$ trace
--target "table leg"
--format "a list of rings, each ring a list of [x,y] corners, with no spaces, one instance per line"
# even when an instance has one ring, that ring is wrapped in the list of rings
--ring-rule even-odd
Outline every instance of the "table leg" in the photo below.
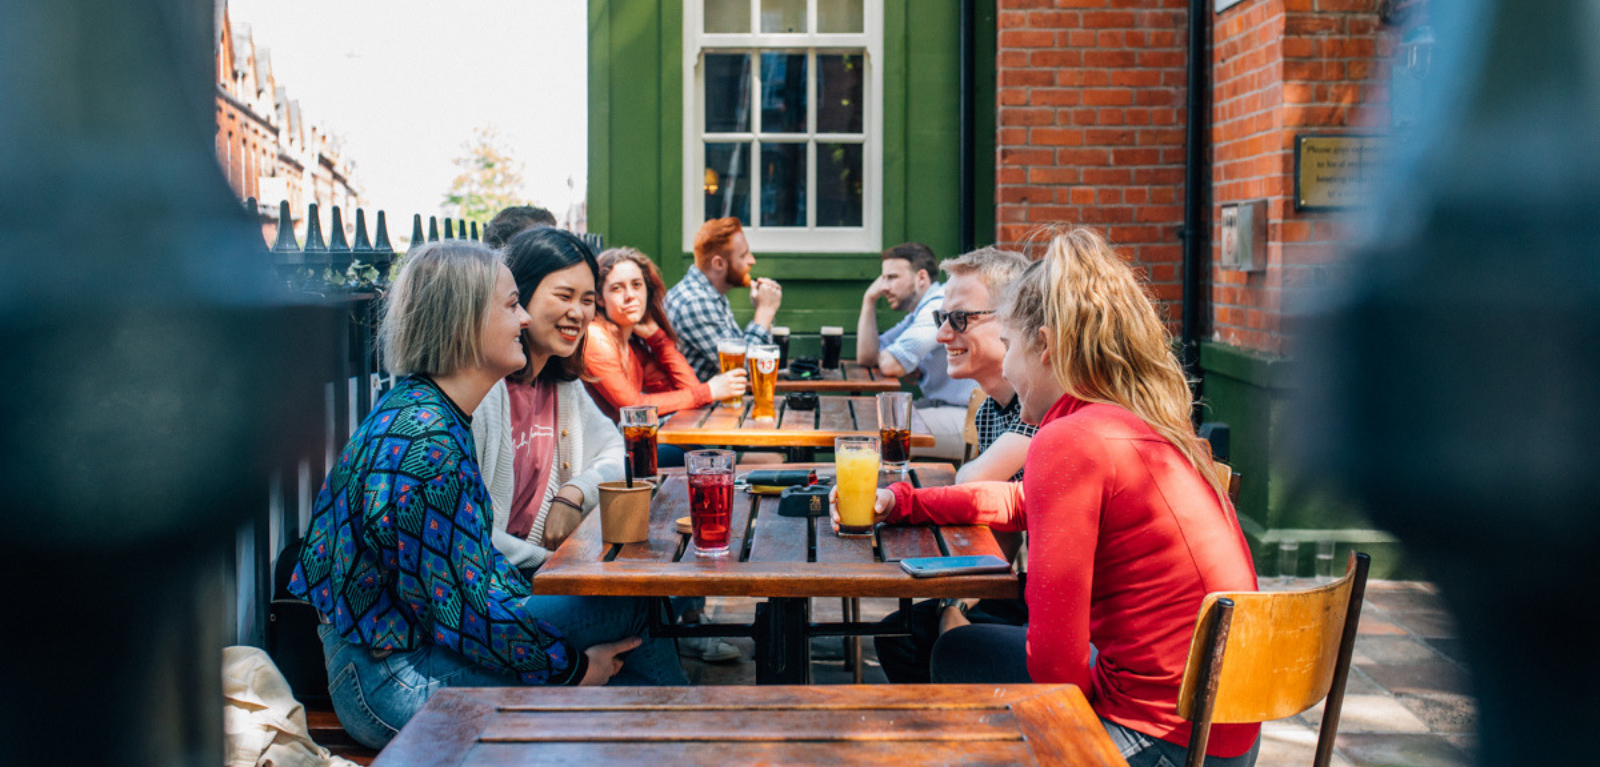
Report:
[[[756,684],[807,684],[811,683],[810,662],[809,598],[773,598],[756,606],[755,630]]]

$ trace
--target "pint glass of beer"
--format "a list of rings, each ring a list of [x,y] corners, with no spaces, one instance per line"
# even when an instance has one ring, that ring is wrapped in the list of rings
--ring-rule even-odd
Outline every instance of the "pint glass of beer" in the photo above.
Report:
[[[842,345],[843,328],[839,326],[824,326],[820,328],[822,351],[822,368],[827,369],[838,369]]]
[[[626,444],[626,448],[631,455],[632,475],[637,478],[653,478],[658,472],[657,462],[658,418],[655,405],[625,406],[620,411],[620,420]]]
[[[880,392],[876,399],[879,423],[882,461],[884,468],[903,470],[908,466],[910,455],[910,420],[912,401],[911,392]]]
[[[717,345],[721,372],[725,373],[744,368],[747,347],[747,343],[743,338],[737,339],[724,339],[719,341]],[[742,401],[740,397],[731,397],[724,400],[723,404],[734,407],[738,407]]]
[[[788,353],[790,338],[790,328],[783,326],[775,326],[770,329],[773,341],[779,349],[779,369],[788,367]]]
[[[758,420],[776,420],[774,401],[776,379],[780,356],[779,346],[773,345],[755,345],[749,347],[748,358],[750,369],[751,387],[753,402],[750,418]]]

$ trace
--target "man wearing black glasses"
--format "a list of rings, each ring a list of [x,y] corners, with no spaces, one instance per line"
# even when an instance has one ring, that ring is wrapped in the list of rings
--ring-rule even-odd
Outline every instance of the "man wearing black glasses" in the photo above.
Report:
[[[931,451],[915,450],[914,454],[958,460],[964,455],[963,432],[967,401],[977,386],[970,380],[953,380],[948,373],[945,348],[936,339],[938,327],[933,314],[942,308],[943,285],[934,279],[938,267],[933,252],[922,243],[908,242],[886,249],[882,255],[882,273],[865,292],[857,330],[857,364],[877,368],[884,376],[915,377],[923,397],[914,403],[937,443]],[[887,331],[878,334],[877,301],[885,298],[891,310],[907,312],[903,319]]]

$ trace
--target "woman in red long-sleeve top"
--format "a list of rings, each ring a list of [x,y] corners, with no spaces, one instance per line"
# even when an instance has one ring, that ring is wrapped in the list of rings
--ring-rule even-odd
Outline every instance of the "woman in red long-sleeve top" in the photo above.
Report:
[[[666,290],[659,272],[650,259],[633,248],[612,248],[600,255],[601,301],[590,329],[590,343],[585,355],[586,383],[598,405],[615,420],[623,406],[656,405],[658,416],[706,405],[713,401],[743,394],[747,376],[743,370],[721,374],[702,384],[676,346],[677,338],[668,321],[664,303]]]
[[[878,493],[879,518],[895,523],[978,523],[1002,530],[1029,532],[1029,567],[1025,595],[1031,618],[1027,627],[967,625],[947,631],[933,650],[934,682],[1069,682],[1080,686],[1132,767],[1184,762],[1190,726],[1175,713],[1178,692],[1201,601],[1209,592],[1254,590],[1257,584],[1247,542],[1219,481],[1209,451],[1190,423],[1191,396],[1164,325],[1133,273],[1097,232],[1081,228],[1055,237],[1046,254],[1011,285],[999,307],[1007,349],[1002,372],[1021,397],[1023,420],[1042,425],[1029,446],[1023,483],[987,482],[918,490],[902,482]],[[1215,725],[1207,749],[1209,766],[1244,767],[1254,764],[1260,724]],[[962,623],[953,609],[945,622]]]

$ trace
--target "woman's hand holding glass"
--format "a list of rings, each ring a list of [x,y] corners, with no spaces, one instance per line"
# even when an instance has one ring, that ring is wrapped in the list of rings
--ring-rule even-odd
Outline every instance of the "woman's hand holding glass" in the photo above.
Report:
[[[875,492],[873,524],[884,523],[895,508],[896,501],[892,491],[880,488]],[[838,486],[830,488],[829,499],[830,518],[833,530],[837,534],[840,528],[838,501]]]
[[[716,375],[709,382],[712,401],[717,401],[742,396],[746,391],[748,384],[748,376],[746,370],[741,368]]]

